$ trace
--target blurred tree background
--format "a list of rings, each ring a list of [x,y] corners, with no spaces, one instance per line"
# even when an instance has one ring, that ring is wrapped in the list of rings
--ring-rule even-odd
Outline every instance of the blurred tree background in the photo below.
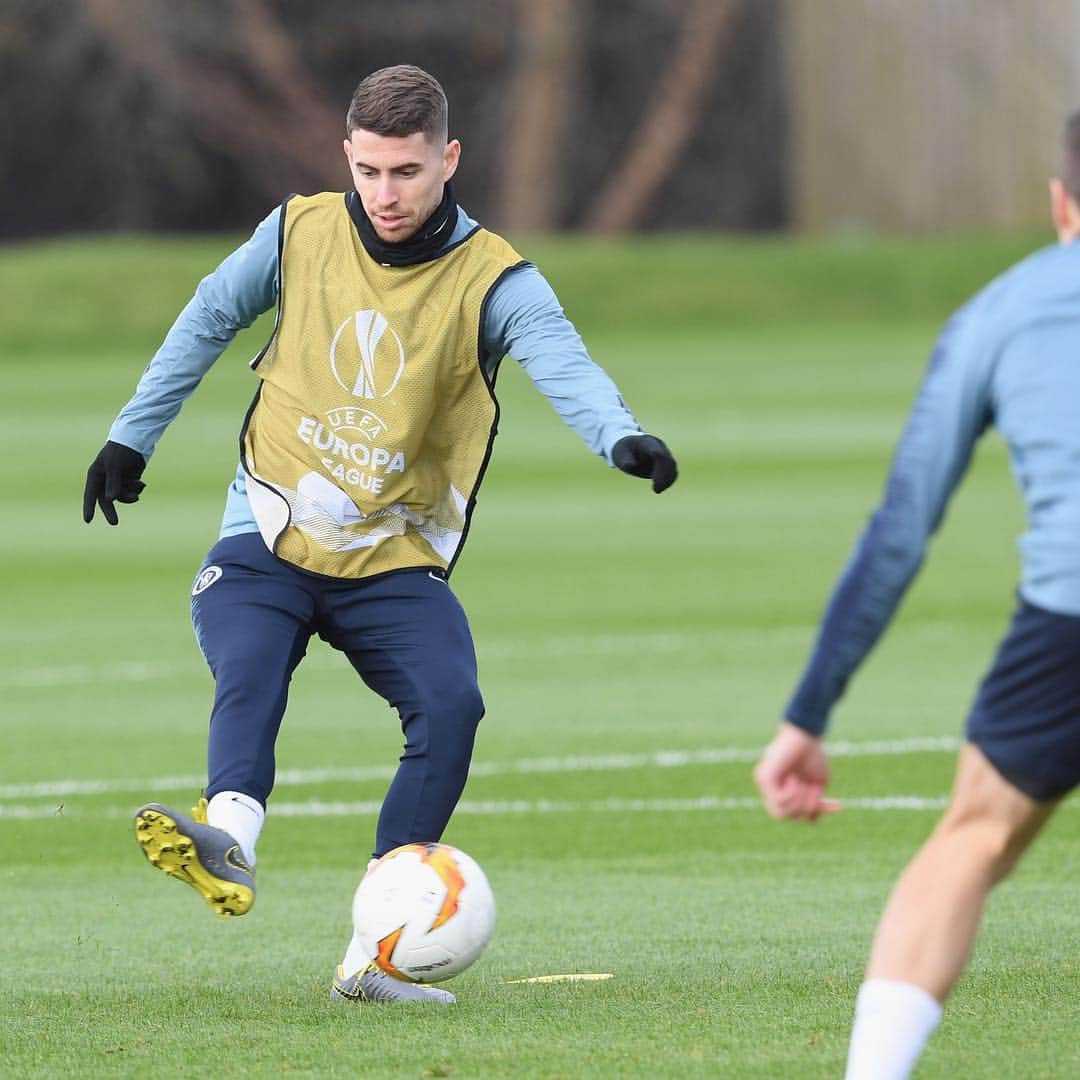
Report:
[[[349,183],[340,148],[345,107],[359,78],[380,66],[412,61],[435,73],[449,93],[452,131],[465,145],[457,192],[464,206],[487,224],[509,231],[723,229],[1024,227],[1041,218],[1061,120],[1080,93],[1077,0],[718,0],[320,0],[223,0],[208,5],[159,0],[0,0],[0,70],[5,122],[0,131],[0,238],[108,230],[247,229],[286,193],[344,188]]]
[[[0,218],[6,237],[74,230],[247,228],[287,193],[340,189],[349,183],[341,148],[345,108],[360,77],[384,65],[411,61],[433,72],[448,90],[452,131],[465,145],[457,187],[463,206],[489,224],[526,229],[677,227],[776,228],[787,219],[782,169],[786,146],[776,0],[754,3],[642,0],[418,0],[395,4],[331,0],[316,4],[237,0],[216,4],[176,4],[161,0],[5,0],[0,21],[0,56],[6,121],[0,134],[0,191],[16,211]]]

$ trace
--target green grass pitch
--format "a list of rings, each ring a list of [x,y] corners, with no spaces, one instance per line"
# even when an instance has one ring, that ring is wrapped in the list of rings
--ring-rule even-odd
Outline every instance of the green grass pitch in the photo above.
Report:
[[[3,487],[0,802],[0,1071],[4,1076],[631,1077],[833,1077],[841,1075],[852,1003],[874,923],[894,877],[931,827],[949,784],[963,713],[1010,611],[1022,514],[999,441],[988,439],[896,624],[857,680],[835,719],[834,789],[847,808],[816,827],[774,824],[754,802],[748,764],[769,736],[804,659],[828,588],[877,496],[893,442],[938,326],[950,309],[1039,238],[804,242],[685,239],[523,242],[646,427],[667,439],[681,462],[680,483],[661,498],[590,456],[509,360],[499,378],[503,428],[454,585],[472,619],[488,707],[465,800],[446,835],[485,866],[500,905],[497,933],[478,965],[450,984],[460,998],[453,1010],[350,1009],[328,1001],[328,981],[348,935],[349,900],[369,852],[376,806],[400,747],[396,718],[321,644],[299,670],[278,749],[283,772],[259,850],[259,899],[250,917],[218,921],[190,891],[149,870],[133,841],[130,812],[149,797],[191,805],[202,773],[210,683],[187,622],[189,584],[217,529],[241,419],[256,382],[244,363],[269,331],[264,321],[228,350],[164,439],[147,473],[148,491],[115,530],[79,520],[84,471],[166,326],[233,238],[62,241],[0,250]],[[920,1079],[1080,1076],[1080,816],[1075,799],[1064,807],[1017,874],[992,898],[975,956],[920,1067]],[[613,972],[609,982],[508,986],[510,979],[561,972]]]

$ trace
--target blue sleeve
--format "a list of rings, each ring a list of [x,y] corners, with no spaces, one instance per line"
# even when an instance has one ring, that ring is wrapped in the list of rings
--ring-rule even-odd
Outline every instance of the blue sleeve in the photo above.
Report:
[[[826,609],[810,660],[784,715],[790,722],[817,735],[825,730],[831,710],[844,691],[849,679],[884,631],[922,563],[929,538],[940,525],[948,500],[967,468],[976,441],[991,419],[990,379],[994,350],[986,345],[981,321],[974,301],[951,319],[939,339],[892,462],[882,501],[866,527],[837,582]]]
[[[565,314],[550,284],[535,267],[528,265],[507,274],[496,286],[488,300],[482,331],[490,362],[495,365],[506,354],[519,362],[535,385],[551,403],[560,417],[593,451],[610,461],[610,450],[621,437],[641,433],[641,427],[625,405],[613,381],[590,357],[581,338]]]
[[[194,296],[181,312],[139,380],[135,394],[120,412],[109,431],[109,439],[137,450],[148,460],[167,425],[178,415],[181,406],[240,329],[250,326],[260,314],[272,307],[277,297],[279,206],[260,223],[248,241],[230,255],[198,285]]]

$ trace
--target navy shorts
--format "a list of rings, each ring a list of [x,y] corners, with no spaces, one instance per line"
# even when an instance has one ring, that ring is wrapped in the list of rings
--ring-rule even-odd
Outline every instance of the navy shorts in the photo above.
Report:
[[[1022,599],[991,667],[980,687],[967,722],[967,739],[978,746],[1003,777],[1033,799],[1047,802],[1061,797],[1080,783],[1080,617],[1054,613],[1036,606]]]

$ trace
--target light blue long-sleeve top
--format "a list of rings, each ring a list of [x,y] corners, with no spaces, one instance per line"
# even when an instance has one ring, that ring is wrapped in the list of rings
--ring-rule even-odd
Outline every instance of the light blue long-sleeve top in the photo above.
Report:
[[[1022,598],[1057,614],[1080,615],[1080,241],[1039,250],[999,276],[954,314],[940,335],[893,459],[883,497],[842,572],[826,608],[812,656],[785,713],[788,720],[810,732],[822,732],[849,679],[882,633],[922,563],[928,540],[941,523],[948,500],[966,470],[977,438],[992,424],[1007,444],[1011,467],[1026,504],[1027,529],[1020,541]]]
[[[184,402],[240,329],[247,327],[277,302],[280,206],[259,223],[252,236],[200,282],[191,301],[185,306],[141,377],[134,395],[119,413],[110,430],[109,439],[137,450],[148,460],[167,425],[177,416]],[[487,373],[491,376],[505,354],[518,361],[568,426],[595,452],[610,461],[611,448],[622,436],[642,433],[639,425],[624,403],[614,383],[591,358],[547,280],[529,263],[506,275],[495,287],[486,306],[481,332]],[[248,501],[243,467],[239,465],[228,492],[220,536],[259,531]],[[465,238],[478,225],[459,207],[457,225],[447,241],[447,248]]]

